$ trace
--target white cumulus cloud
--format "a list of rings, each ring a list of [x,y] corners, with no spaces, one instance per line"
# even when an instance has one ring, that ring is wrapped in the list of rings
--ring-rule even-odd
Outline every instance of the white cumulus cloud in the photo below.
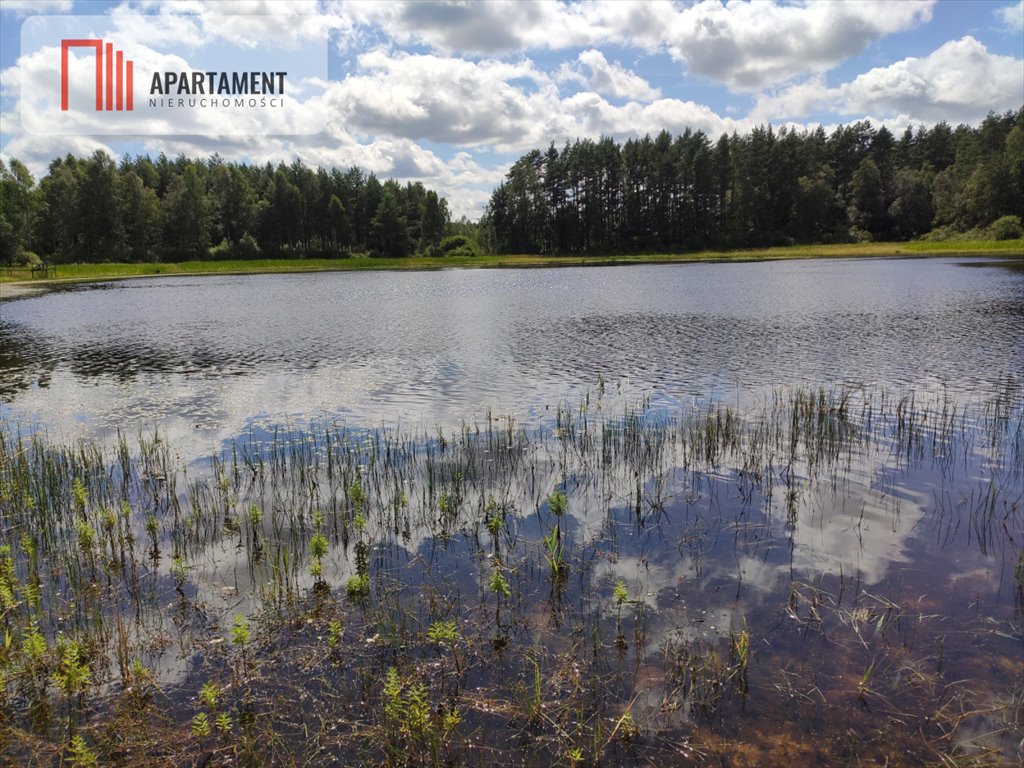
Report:
[[[858,0],[854,2],[820,2],[785,5],[773,2],[732,2],[724,4],[716,0],[706,0],[677,14],[668,32],[669,52],[686,63],[688,73],[699,75],[724,83],[734,91],[757,91],[767,86],[780,84],[797,77],[827,71],[846,59],[863,51],[869,43],[886,35],[908,29],[930,20],[933,0]]]
[[[585,80],[597,73],[620,78],[614,85],[605,84],[610,97],[639,89],[647,100],[631,99],[618,106],[593,89],[567,96],[560,92],[555,79],[527,60],[511,63],[490,59],[478,61],[427,54],[411,54],[378,49],[359,56],[356,70],[341,82],[331,84],[326,99],[336,122],[363,136],[387,136],[468,147],[486,146],[501,152],[518,152],[581,138],[628,137],[666,129],[675,132],[689,128],[717,135],[724,131],[742,130],[749,122],[721,117],[708,107],[685,99],[659,98],[657,90],[629,82],[631,73],[607,63],[603,56],[583,55],[583,61],[592,63]]]
[[[615,43],[652,50],[661,44],[665,27],[677,11],[671,2],[664,0],[643,3],[606,0],[567,3],[554,0],[495,0],[491,2],[370,2],[335,0],[326,6],[327,12],[345,20],[344,27],[357,37],[360,27],[375,27],[398,44],[419,43],[439,52],[478,55],[494,55],[526,50],[555,50]]]
[[[487,144],[502,150],[546,142],[546,134],[558,126],[557,90],[551,78],[538,70],[528,61],[510,63],[489,59],[478,62],[429,54],[393,53],[380,49],[359,55],[356,70],[342,81],[331,84],[327,96],[336,120],[366,134],[388,134],[398,137],[427,140],[465,146]]]
[[[996,16],[1009,31],[1013,32],[1020,32],[1024,31],[1024,0],[1019,0],[1014,4],[1000,8],[995,11]]]
[[[792,118],[803,117],[827,104],[833,100],[832,92],[826,84],[822,76],[814,76],[808,80],[774,92],[764,92],[758,95],[750,116],[757,120],[766,122],[782,118]]]
[[[837,89],[840,113],[876,112],[885,116],[903,112],[923,121],[977,122],[988,113],[1020,108],[1024,99],[1024,62],[1012,57],[990,53],[984,45],[973,37],[966,36],[958,40],[947,42],[927,57],[905,59],[889,66],[872,69]]]
[[[648,101],[661,97],[661,90],[652,86],[649,82],[635,73],[626,69],[619,62],[608,62],[603,53],[595,49],[589,49],[579,54],[575,63],[562,65],[557,78],[562,81],[574,81],[597,93],[619,98]]]
[[[759,95],[750,116],[763,121],[803,117],[815,110],[853,116],[876,115],[885,122],[901,116],[919,123],[933,123],[943,120],[953,123],[977,123],[989,113],[1018,109],[1024,104],[1024,60],[992,53],[972,35],[945,43],[926,57],[909,57],[887,66],[874,68],[835,88],[827,88],[822,78],[814,78],[778,91]]]
[[[119,39],[142,45],[159,45],[172,41],[178,46],[199,46],[222,40],[244,47],[258,47],[270,41],[279,46],[286,44],[297,46],[325,40],[331,31],[351,27],[351,21],[337,14],[323,13],[318,0],[130,0],[113,8],[109,14],[117,29]]]
[[[0,11],[9,12],[18,16],[32,14],[65,13],[72,11],[73,7],[73,0],[3,0],[0,4]]]

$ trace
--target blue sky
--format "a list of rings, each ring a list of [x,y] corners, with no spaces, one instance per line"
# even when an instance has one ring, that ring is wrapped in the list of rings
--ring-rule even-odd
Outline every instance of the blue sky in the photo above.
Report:
[[[621,139],[661,131],[703,130],[714,138],[726,131],[744,133],[759,124],[827,127],[864,119],[896,129],[939,122],[976,124],[990,111],[1000,112],[1024,106],[1024,2],[864,0],[718,2],[482,2],[470,3],[400,2],[137,0],[104,3],[87,0],[0,0],[0,157],[17,157],[40,175],[53,157],[69,152],[87,154],[100,147],[117,157],[126,152],[210,155],[261,163],[300,159],[312,165],[347,167],[356,164],[381,176],[420,181],[443,192],[455,214],[476,218],[510,163],[530,148],[605,134]],[[327,46],[329,79],[302,104],[304,113],[327,122],[328,128],[307,136],[284,135],[269,123],[265,136],[220,138],[217,125],[202,123],[203,133],[128,137],[89,135],[44,136],[25,131],[21,119],[21,82],[33,83],[32,61],[21,53],[20,26],[30,14],[110,15],[129,37],[154,26],[187,23],[190,34],[213,44],[228,37],[258,45],[274,38],[308,46]]]

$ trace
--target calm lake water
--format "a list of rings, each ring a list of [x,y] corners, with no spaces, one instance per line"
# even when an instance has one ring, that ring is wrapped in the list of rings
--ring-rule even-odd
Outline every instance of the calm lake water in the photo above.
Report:
[[[107,436],[118,427],[129,432],[160,426],[180,447],[208,451],[253,423],[299,423],[339,415],[354,423],[447,424],[493,412],[524,414],[579,398],[603,379],[609,389],[670,404],[716,399],[744,404],[779,385],[879,384],[895,389],[946,387],[969,398],[983,394],[1002,376],[1024,372],[1024,273],[960,258],[917,260],[870,260],[513,270],[468,270],[138,279],[83,286],[0,304],[0,416],[25,426],[46,425],[56,434]]]
[[[1019,264],[950,258],[581,268],[138,279],[78,287],[0,303],[0,494],[5,506],[0,539],[20,583],[36,583],[45,611],[33,613],[27,596],[5,615],[18,635],[37,625],[52,644],[60,632],[89,642],[94,654],[94,724],[117,709],[129,658],[139,659],[164,687],[160,720],[170,757],[192,759],[206,743],[194,730],[202,685],[221,684],[227,734],[240,753],[272,742],[285,755],[377,766],[401,750],[424,757],[440,747],[450,764],[564,765],[571,746],[596,765],[930,765],[944,759],[1017,766],[1024,757],[1024,633],[1024,273]],[[64,726],[33,703],[31,680],[46,678],[13,662],[6,673],[18,726],[59,743]],[[450,730],[402,734],[385,701],[384,677],[428,702],[435,728],[445,713],[458,721]],[[0,756],[25,761],[37,746],[25,738]],[[231,634],[243,615],[253,626],[252,640]],[[77,448],[79,437],[98,438],[105,451]],[[8,430],[47,435],[18,444]]]

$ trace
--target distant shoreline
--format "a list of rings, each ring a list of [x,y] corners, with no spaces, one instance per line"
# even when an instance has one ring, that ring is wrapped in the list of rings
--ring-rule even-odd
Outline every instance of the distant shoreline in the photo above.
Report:
[[[18,273],[30,274],[28,270],[0,270],[0,298],[18,298],[38,292],[46,288],[75,283],[158,276],[181,276],[349,271],[435,270],[454,268],[530,268],[648,264],[749,262],[825,258],[849,258],[965,256],[986,256],[1024,260],[1024,240],[1004,241],[952,241],[897,243],[871,243],[783,247],[670,254],[574,255],[489,255],[473,257],[410,257],[393,259],[361,257],[330,259],[267,259],[216,261],[194,261],[171,263],[106,263],[57,265],[57,277],[26,279]]]

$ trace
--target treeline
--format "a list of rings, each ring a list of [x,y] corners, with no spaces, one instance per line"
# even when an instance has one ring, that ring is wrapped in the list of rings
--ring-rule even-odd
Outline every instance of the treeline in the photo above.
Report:
[[[1024,111],[989,115],[977,129],[962,125],[954,129],[944,122],[929,129],[907,130],[898,138],[885,127],[875,129],[867,120],[836,128],[832,133],[758,127],[748,135],[723,135],[715,142],[704,133],[688,131],[675,137],[666,132],[619,144],[609,138],[577,141],[558,150],[553,143],[545,153],[535,149],[518,160],[493,194],[482,223],[494,250],[511,253],[558,253],[687,250],[878,240],[906,240],[923,236],[942,239],[969,233],[975,237],[1005,239],[1021,236],[1020,220],[1024,215]]]
[[[445,200],[419,183],[402,185],[353,168],[347,171],[312,169],[300,163],[254,166],[226,162],[216,156],[209,160],[138,156],[117,162],[99,150],[90,157],[81,160],[70,155],[51,162],[47,175],[36,184],[25,166],[15,159],[0,168],[0,264],[40,258],[56,262],[171,261],[198,259],[309,256],[344,256],[355,251],[389,257],[439,253],[451,221]]]

